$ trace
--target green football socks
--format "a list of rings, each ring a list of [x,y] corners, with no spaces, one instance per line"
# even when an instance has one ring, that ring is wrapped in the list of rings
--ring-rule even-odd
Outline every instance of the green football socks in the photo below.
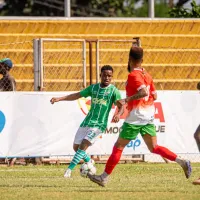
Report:
[[[73,170],[75,167],[80,161],[82,158],[84,161],[85,162],[89,162],[91,158],[90,158],[84,150],[78,149],[73,158],[68,168],[71,170]]]

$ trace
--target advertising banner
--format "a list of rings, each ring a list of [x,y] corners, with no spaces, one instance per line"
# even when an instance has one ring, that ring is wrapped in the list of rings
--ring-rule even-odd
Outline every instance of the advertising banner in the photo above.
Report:
[[[53,105],[49,102],[52,97],[64,96],[73,92],[18,92],[14,93],[6,92],[1,92],[0,95],[1,102],[0,107],[0,157],[14,157],[41,156],[55,156],[74,155],[73,144],[74,137],[79,126],[90,109],[91,100],[83,98],[75,101],[64,101],[56,103]],[[200,94],[196,91],[158,91],[158,99],[155,103],[155,123],[158,140],[158,144],[165,146],[177,153],[198,153],[198,149],[195,142],[193,135],[200,122],[199,116],[200,106]],[[95,144],[88,149],[88,153],[95,155],[101,155],[110,154],[114,144],[118,137],[120,129],[123,123],[127,113],[125,112],[119,123],[111,123],[112,116],[116,111],[116,107],[113,106],[110,113],[109,120],[109,124],[106,130]],[[128,144],[123,153],[126,154],[144,154],[150,152],[139,134],[136,139]],[[122,97],[125,97],[125,92],[122,90]]]

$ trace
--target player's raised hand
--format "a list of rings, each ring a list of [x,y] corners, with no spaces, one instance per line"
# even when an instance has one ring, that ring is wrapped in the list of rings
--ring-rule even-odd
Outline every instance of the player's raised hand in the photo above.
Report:
[[[59,98],[56,98],[54,97],[50,100],[51,104],[55,104],[54,103],[59,101]]]

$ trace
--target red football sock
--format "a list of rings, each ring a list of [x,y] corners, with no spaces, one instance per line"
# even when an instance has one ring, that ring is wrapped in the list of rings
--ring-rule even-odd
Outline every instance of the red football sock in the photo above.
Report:
[[[154,146],[153,153],[158,154],[165,158],[170,159],[168,160],[175,161],[177,157],[177,155],[176,154],[172,152],[168,149],[164,147],[157,145],[155,148]]]
[[[114,146],[113,149],[112,153],[109,158],[106,164],[105,171],[108,175],[110,175],[115,167],[118,163],[121,157],[122,151],[124,150],[118,149],[118,148]]]

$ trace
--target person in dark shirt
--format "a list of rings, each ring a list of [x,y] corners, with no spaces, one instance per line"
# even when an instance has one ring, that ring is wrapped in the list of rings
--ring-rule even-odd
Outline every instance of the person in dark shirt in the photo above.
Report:
[[[196,130],[194,134],[194,137],[199,151],[200,153],[200,123]],[[198,185],[200,185],[200,176],[197,180],[193,181],[193,184]],[[200,90],[200,81],[197,85],[197,89]]]
[[[11,76],[9,72],[13,68],[13,64],[10,58],[5,58],[1,60],[0,61],[0,75],[1,73],[3,77],[0,80],[0,91],[15,91],[16,89],[16,84],[15,79]]]
[[[0,91],[15,91],[16,89],[16,84],[15,79],[11,76],[9,72],[13,68],[13,64],[10,58],[5,58],[1,60],[0,61],[0,73],[2,76],[2,78],[0,80]],[[9,164],[9,166],[13,166],[16,160],[16,158],[11,158],[13,159],[8,159],[7,161]]]

